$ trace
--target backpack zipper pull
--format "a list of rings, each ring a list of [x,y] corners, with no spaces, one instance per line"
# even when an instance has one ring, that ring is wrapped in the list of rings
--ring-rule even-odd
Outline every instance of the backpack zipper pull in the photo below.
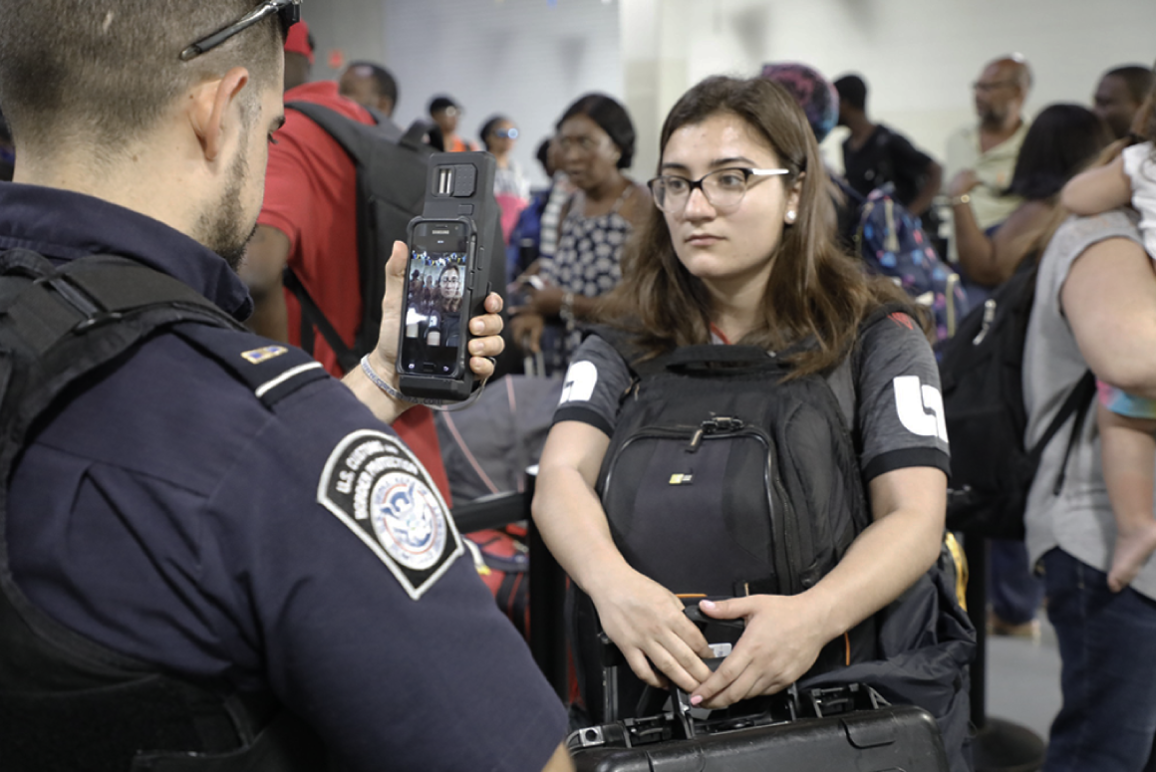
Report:
[[[979,345],[985,337],[994,319],[997,305],[997,300],[990,298],[985,301],[981,329],[977,335],[973,338],[972,345]]]
[[[702,425],[694,432],[685,452],[692,453],[696,452],[706,431]],[[707,422],[704,422],[704,427],[705,425]]]
[[[700,426],[694,433],[686,449],[688,453],[696,452],[701,443],[704,435],[737,431],[745,426],[741,419],[730,417],[718,417],[703,421]]]

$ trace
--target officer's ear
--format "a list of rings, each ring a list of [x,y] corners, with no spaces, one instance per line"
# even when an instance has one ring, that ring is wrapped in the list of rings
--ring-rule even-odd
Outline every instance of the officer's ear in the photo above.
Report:
[[[215,161],[221,153],[229,132],[241,124],[241,95],[251,76],[244,67],[233,67],[222,78],[204,82],[195,88],[191,94],[188,114],[191,126],[197,137],[207,161]]]

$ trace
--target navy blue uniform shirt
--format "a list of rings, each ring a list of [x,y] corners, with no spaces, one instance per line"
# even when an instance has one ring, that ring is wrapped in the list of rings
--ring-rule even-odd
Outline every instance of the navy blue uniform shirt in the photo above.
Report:
[[[14,579],[34,603],[66,626],[116,651],[194,678],[218,678],[244,691],[269,689],[304,719],[355,769],[540,770],[565,734],[565,712],[510,622],[499,612],[468,558],[454,554],[459,540],[432,485],[426,487],[399,441],[339,381],[316,377],[270,409],[241,381],[180,336],[165,333],[144,344],[127,362],[72,401],[30,444],[10,484],[8,535]],[[180,279],[240,319],[252,309],[246,289],[221,257],[158,221],[86,195],[30,186],[0,184],[0,249],[24,246],[59,262],[102,251],[130,257]],[[242,332],[204,328],[224,348],[257,351],[270,342]]]

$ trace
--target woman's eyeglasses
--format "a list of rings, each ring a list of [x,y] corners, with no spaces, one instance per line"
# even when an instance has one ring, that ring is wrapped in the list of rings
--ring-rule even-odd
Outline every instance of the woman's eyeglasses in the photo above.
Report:
[[[715,170],[694,181],[678,175],[662,175],[647,182],[656,205],[663,212],[676,213],[685,207],[693,190],[700,189],[710,205],[720,212],[729,212],[737,208],[750,186],[754,184],[750,179],[791,174],[788,169],[757,169],[736,167]]]
[[[513,127],[505,129],[500,128],[493,131],[493,135],[497,138],[502,139],[517,139],[519,135],[518,129]]]
[[[192,44],[180,53],[180,60],[188,61],[222,44],[227,40],[271,15],[277,14],[281,25],[282,38],[286,36],[290,27],[300,20],[300,7],[303,0],[266,0],[239,20]]]

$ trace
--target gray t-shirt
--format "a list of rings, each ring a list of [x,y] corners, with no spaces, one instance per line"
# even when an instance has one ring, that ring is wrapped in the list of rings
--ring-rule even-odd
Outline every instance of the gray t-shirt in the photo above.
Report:
[[[860,343],[858,379],[852,392],[859,396],[856,406],[843,406],[860,441],[860,465],[865,483],[883,473],[906,467],[929,466],[951,472],[938,370],[929,343],[906,314],[895,313],[867,328]],[[585,422],[612,436],[618,417],[621,399],[633,381],[628,366],[612,346],[600,337],[590,336],[577,351],[566,376],[562,397],[553,422],[571,420]],[[832,378],[850,374],[847,368],[837,368]]]
[[[1062,288],[1074,261],[1091,246],[1106,239],[1125,238],[1141,245],[1135,213],[1118,211],[1094,217],[1069,219],[1056,233],[1041,259],[1035,301],[1029,323],[1024,355],[1023,378],[1025,404],[1029,420],[1024,444],[1030,447],[1036,443],[1088,367],[1060,305]],[[1099,437],[1093,410],[1088,412],[1080,437],[1067,465],[1064,485],[1059,497],[1053,493],[1070,433],[1070,426],[1062,427],[1044,453],[1030,493],[1025,518],[1030,562],[1034,565],[1049,549],[1059,547],[1077,559],[1105,572],[1109,569],[1116,528],[1102,473]],[[1156,562],[1149,562],[1131,586],[1147,597],[1156,599]]]

